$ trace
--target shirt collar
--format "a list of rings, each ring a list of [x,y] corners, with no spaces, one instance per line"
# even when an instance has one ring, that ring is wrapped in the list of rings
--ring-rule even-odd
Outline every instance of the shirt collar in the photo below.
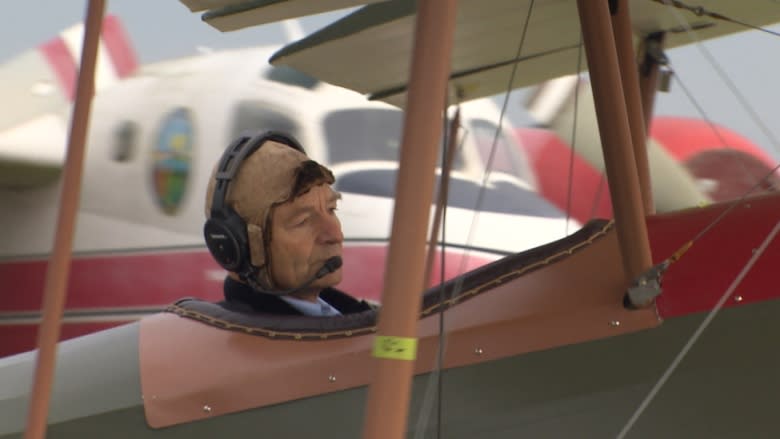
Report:
[[[278,297],[303,314],[309,316],[324,316],[322,317],[341,315],[341,313],[334,307],[321,298],[317,296],[317,303],[296,298],[288,295]]]

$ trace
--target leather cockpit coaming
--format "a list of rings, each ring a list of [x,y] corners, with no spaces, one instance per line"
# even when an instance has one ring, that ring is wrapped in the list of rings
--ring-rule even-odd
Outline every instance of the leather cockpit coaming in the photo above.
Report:
[[[195,298],[184,298],[168,306],[165,311],[198,321],[217,328],[277,339],[294,340],[322,340],[360,335],[375,332],[378,313],[376,309],[333,317],[284,316],[260,313],[245,313],[229,310],[219,304]],[[429,289],[422,295],[422,319],[552,263],[563,259],[587,246],[595,240],[605,235],[614,223],[606,220],[594,220],[572,235],[545,245],[506,257],[456,277]]]

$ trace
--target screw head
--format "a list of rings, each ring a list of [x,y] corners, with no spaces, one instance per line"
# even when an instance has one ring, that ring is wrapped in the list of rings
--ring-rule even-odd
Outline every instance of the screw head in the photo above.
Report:
[[[336,380],[336,376],[332,374],[330,376],[329,374],[328,381],[331,382],[335,382]]]
[[[209,405],[204,405],[203,408],[203,412],[205,413],[209,413],[213,410],[212,409]]]
[[[743,297],[740,295],[736,295],[738,296],[734,296],[733,300],[738,303],[743,301]]]
[[[611,320],[609,323],[610,326],[613,327],[619,327],[621,324],[622,323],[618,320]]]
[[[483,353],[483,349],[481,348],[475,348],[474,350],[474,354],[477,355],[482,355]]]

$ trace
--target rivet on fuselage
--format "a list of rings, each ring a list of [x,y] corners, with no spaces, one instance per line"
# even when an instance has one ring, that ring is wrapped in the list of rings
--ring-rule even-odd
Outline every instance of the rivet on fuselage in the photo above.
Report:
[[[736,302],[741,302],[743,299],[744,298],[740,295],[736,295],[738,296],[734,296],[733,300]]]
[[[328,381],[331,382],[335,382],[336,380],[336,376],[331,374],[330,376],[329,374]]]
[[[209,413],[213,410],[212,409],[209,405],[204,405],[203,408],[203,412],[208,413]]]
[[[482,355],[483,353],[483,349],[481,348],[475,348],[474,351],[475,355]]]
[[[615,327],[619,327],[621,323],[619,320],[611,320],[609,323],[610,326]]]

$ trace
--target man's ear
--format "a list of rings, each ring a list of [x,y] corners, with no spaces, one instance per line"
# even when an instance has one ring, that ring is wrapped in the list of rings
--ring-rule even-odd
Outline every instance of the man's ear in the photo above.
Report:
[[[264,242],[263,228],[255,224],[251,223],[247,225],[248,244],[250,248],[250,257],[252,265],[257,267],[261,267],[265,264],[266,260],[263,242]]]

